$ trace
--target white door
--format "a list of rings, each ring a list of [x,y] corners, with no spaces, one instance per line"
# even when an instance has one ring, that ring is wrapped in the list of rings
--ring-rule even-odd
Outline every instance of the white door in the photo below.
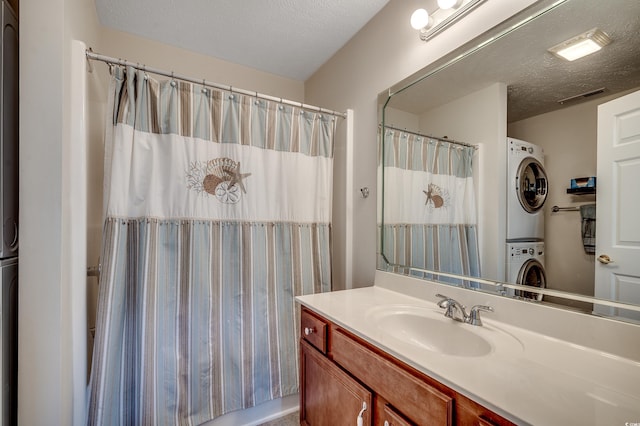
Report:
[[[597,159],[597,199],[595,296],[604,299],[640,304],[640,90],[598,106]],[[595,306],[594,312],[601,314],[640,320],[640,312],[624,309]]]

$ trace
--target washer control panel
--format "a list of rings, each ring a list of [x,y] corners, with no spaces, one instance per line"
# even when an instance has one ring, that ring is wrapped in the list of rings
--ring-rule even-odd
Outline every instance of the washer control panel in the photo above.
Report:
[[[521,245],[511,245],[509,254],[512,261],[520,259],[527,259],[532,258],[539,257],[544,255],[544,243],[525,243]]]
[[[510,155],[517,157],[521,157],[530,156],[535,154],[535,156],[543,156],[543,150],[541,147],[533,145],[529,143],[516,141],[517,140],[509,140],[509,151]]]

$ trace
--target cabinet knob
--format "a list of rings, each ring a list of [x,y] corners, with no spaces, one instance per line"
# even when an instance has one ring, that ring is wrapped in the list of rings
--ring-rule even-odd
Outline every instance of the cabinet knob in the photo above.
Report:
[[[307,337],[308,336],[312,334],[315,333],[315,328],[305,327],[304,329],[304,333]]]

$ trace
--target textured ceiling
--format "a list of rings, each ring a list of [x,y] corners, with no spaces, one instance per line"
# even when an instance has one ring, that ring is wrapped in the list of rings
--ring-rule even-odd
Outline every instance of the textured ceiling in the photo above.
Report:
[[[389,0],[132,0],[95,0],[97,12],[102,25],[119,30],[278,75],[304,81],[309,77],[336,52],[376,14],[384,7]]]
[[[589,99],[640,87],[640,0],[571,0],[564,4],[451,66],[425,79],[408,90],[392,98],[391,107],[417,114],[498,82],[506,82],[508,89],[508,121],[512,122],[571,105],[587,98],[561,104],[556,101],[604,87],[604,92]],[[612,38],[613,42],[595,54],[570,62],[564,61],[547,52],[548,48],[595,27],[602,29]],[[417,73],[407,81],[414,81],[421,73]]]

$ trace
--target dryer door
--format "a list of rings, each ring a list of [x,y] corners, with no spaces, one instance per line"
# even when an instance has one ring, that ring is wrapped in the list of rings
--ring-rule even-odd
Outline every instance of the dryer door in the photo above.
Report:
[[[518,200],[527,213],[534,213],[540,210],[543,206],[546,200],[548,191],[547,178],[544,168],[540,162],[532,157],[528,157],[521,162],[518,168],[516,176],[516,188]]]
[[[517,284],[526,286],[530,286],[540,288],[546,288],[546,277],[543,265],[538,261],[534,259],[529,259],[522,265],[517,278]],[[528,299],[534,299],[532,300],[542,301],[543,295],[541,294],[523,291],[516,291],[516,296]]]

